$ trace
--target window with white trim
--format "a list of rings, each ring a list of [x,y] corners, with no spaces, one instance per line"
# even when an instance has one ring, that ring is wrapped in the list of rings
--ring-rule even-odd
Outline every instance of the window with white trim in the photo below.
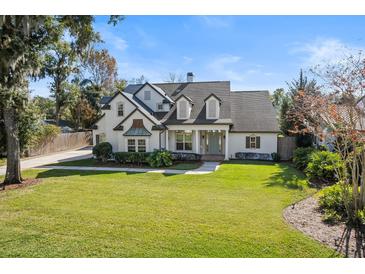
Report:
[[[138,139],[138,144],[137,151],[140,152],[146,152],[146,140],[144,139]]]
[[[151,100],[151,91],[149,90],[145,90],[144,93],[144,100]]]
[[[157,109],[158,111],[162,111],[163,109],[163,103],[157,103]]]
[[[128,144],[128,152],[136,152],[136,144],[135,139],[129,139],[127,140]]]
[[[176,150],[183,151],[191,151],[192,149],[192,131],[176,131]]]
[[[252,136],[246,136],[246,148],[251,149],[259,149],[260,147],[260,136],[250,135]]]
[[[146,152],[146,140],[144,139],[128,139],[127,142],[127,151],[130,152]]]
[[[207,119],[218,119],[219,117],[219,101],[216,99],[212,97],[206,101],[206,115]]]
[[[117,115],[120,116],[124,116],[124,107],[123,103],[118,103],[117,108]]]
[[[180,101],[179,99],[178,106],[178,119],[188,119],[188,103],[185,99],[181,99]]]

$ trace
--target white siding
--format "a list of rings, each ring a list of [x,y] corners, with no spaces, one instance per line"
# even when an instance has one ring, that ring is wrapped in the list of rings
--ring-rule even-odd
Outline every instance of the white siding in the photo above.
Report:
[[[162,102],[164,98],[164,97],[151,87],[149,85],[145,85],[136,95],[136,97],[139,99],[151,109],[154,111],[159,111],[157,108],[157,104]],[[144,100],[144,91],[147,90],[151,91],[151,100]],[[169,104],[164,104],[164,108],[163,111],[169,111]]]
[[[115,131],[117,132],[116,137],[117,147],[115,151],[121,151],[119,152],[127,151],[127,139],[146,139],[146,148],[147,152],[153,151],[153,149],[158,149],[159,147],[159,132],[160,131],[152,130],[153,123],[149,120],[142,114],[138,111],[134,113],[124,122],[123,127],[123,131]],[[133,122],[133,119],[142,119],[145,127],[152,135],[150,136],[123,136],[124,133],[129,130]]]
[[[229,135],[229,157],[234,159],[236,151],[237,152],[243,152],[264,153],[270,153],[277,152],[277,134],[275,133],[234,133],[230,132]],[[246,136],[250,136],[254,134],[256,136],[260,136],[260,148],[258,149],[246,149]]]
[[[95,145],[95,135],[98,134],[105,133],[106,141],[110,143],[113,147],[113,151],[118,151],[118,131],[112,129],[119,124],[123,119],[135,109],[135,106],[127,99],[123,96],[119,94],[116,98],[113,99],[110,105],[110,110],[102,110],[102,113],[106,115],[98,122],[95,124],[98,126],[98,130],[93,130],[93,141]],[[122,102],[124,106],[124,116],[120,117],[117,116],[118,104]]]

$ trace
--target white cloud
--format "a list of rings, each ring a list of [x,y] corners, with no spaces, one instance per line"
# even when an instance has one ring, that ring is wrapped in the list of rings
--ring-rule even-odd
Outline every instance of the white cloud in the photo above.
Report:
[[[193,58],[187,56],[183,56],[184,64],[191,64],[193,60]]]
[[[217,28],[225,28],[231,26],[231,22],[232,24],[230,17],[226,16],[200,16],[201,21],[207,26]]]
[[[115,37],[113,43],[115,48],[121,51],[125,51],[128,46],[127,41],[119,37]]]
[[[139,40],[142,47],[147,48],[151,48],[156,46],[157,44],[157,43],[156,39],[142,29],[143,28],[136,27],[136,34],[139,36]]]
[[[332,38],[318,38],[311,42],[302,44],[296,43],[294,47],[291,51],[291,53],[304,53],[305,65],[312,66],[318,65],[322,63],[334,63],[338,62],[343,59],[343,58],[359,51],[361,48],[349,45],[344,43],[338,39]]]
[[[208,70],[209,70],[215,75],[221,79],[227,79],[235,81],[243,81],[244,79],[244,75],[243,70],[239,68],[240,64],[241,58],[240,56],[230,55],[223,55],[216,58],[207,65]]]

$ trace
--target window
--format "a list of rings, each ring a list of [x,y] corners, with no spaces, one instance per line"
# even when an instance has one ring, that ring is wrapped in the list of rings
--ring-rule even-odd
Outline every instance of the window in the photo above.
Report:
[[[144,139],[139,139],[138,142],[138,152],[146,152],[146,140]]]
[[[246,148],[253,149],[259,149],[260,147],[260,136],[247,136],[246,139]]]
[[[99,133],[101,134],[96,134],[95,137],[95,143],[98,144],[106,141],[106,137],[105,133]]]
[[[146,152],[146,140],[144,139],[128,139],[128,152]]]
[[[176,131],[176,150],[180,150],[191,151],[192,149],[192,132],[190,131]]]
[[[218,119],[219,117],[219,101],[215,98],[212,97],[206,101],[206,115],[207,119]]]
[[[144,100],[151,100],[151,91],[149,90],[145,90],[144,93]]]
[[[117,110],[118,116],[124,116],[124,107],[123,103],[119,103],[117,107]]]
[[[136,150],[135,143],[136,145],[135,139],[128,139],[128,152],[135,152]]]
[[[157,109],[158,111],[162,111],[163,109],[163,103],[157,103]]]
[[[209,117],[216,117],[216,102],[214,100],[210,100],[209,103]]]
[[[182,119],[186,119],[187,117],[187,109],[188,105],[187,107],[188,102],[184,100],[180,100],[179,103],[179,118]]]

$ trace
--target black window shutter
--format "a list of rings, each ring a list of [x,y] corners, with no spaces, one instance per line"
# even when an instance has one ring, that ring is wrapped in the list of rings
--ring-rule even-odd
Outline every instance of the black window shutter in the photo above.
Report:
[[[260,136],[257,136],[256,139],[256,148],[259,149],[260,147]]]
[[[250,148],[250,137],[248,136],[246,136],[246,148]]]

